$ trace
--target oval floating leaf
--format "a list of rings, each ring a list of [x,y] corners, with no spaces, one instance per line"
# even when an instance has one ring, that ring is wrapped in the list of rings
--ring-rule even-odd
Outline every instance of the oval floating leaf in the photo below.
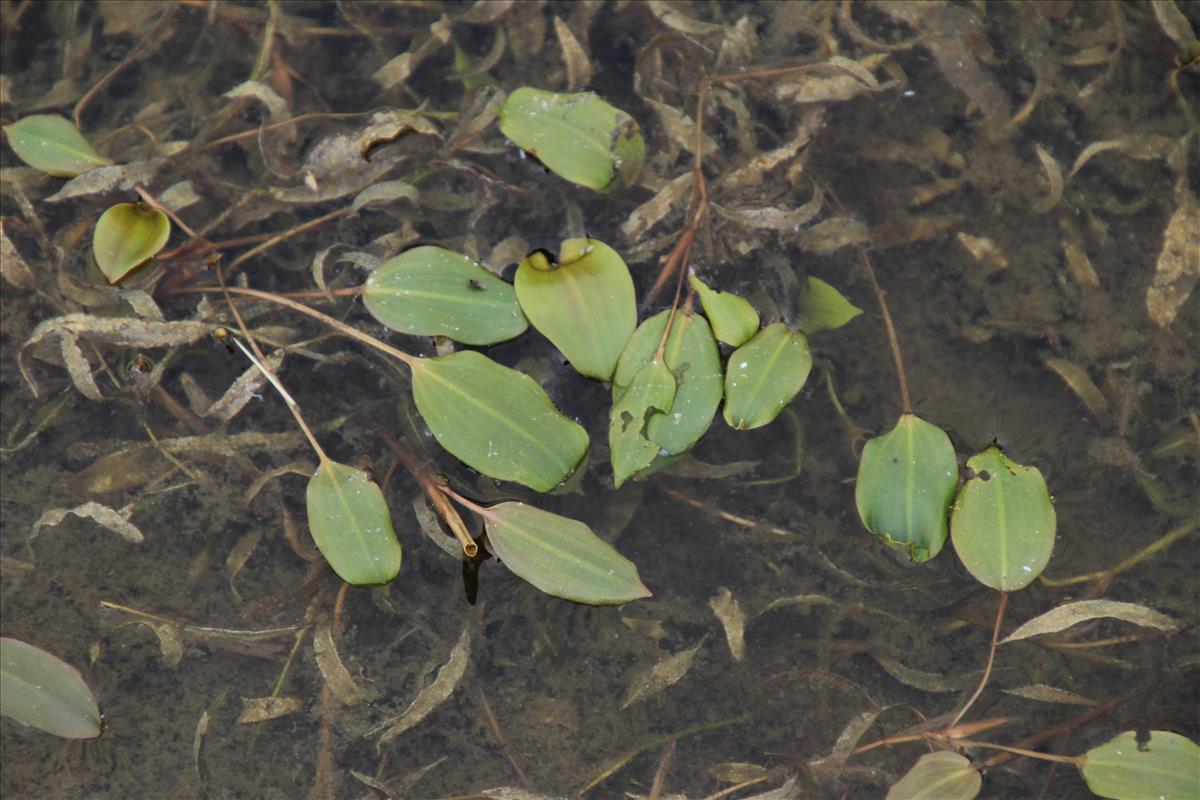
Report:
[[[717,346],[708,323],[702,315],[681,311],[676,314],[663,353],[665,364],[675,378],[677,386],[670,414],[650,413],[646,427],[646,436],[657,444],[668,457],[684,453],[708,430],[723,394],[723,378]],[[613,376],[613,398],[619,401],[636,374],[654,356],[671,312],[666,310],[646,320],[634,332],[621,356]]]
[[[957,485],[957,463],[953,447],[945,432],[911,414],[903,414],[892,431],[868,441],[863,450],[858,471],[855,495],[859,515],[868,530],[888,542],[905,548],[914,561],[924,561],[937,555],[947,539],[947,513]]]
[[[69,178],[99,166],[109,165],[113,162],[97,153],[73,124],[64,118],[52,115],[31,115],[4,127],[10,145],[18,157],[29,166],[57,177]]]
[[[694,275],[690,275],[689,280],[692,289],[698,293],[705,313],[711,323],[713,332],[717,340],[738,348],[746,342],[758,331],[760,320],[758,313],[748,300],[736,294],[711,289]]]
[[[157,254],[165,245],[170,235],[170,223],[165,214],[144,204],[122,203],[110,207],[97,222],[93,238],[93,252],[97,265],[110,283],[116,283],[131,271]]]
[[[308,483],[306,497],[307,513],[310,531],[320,551],[338,576],[352,585],[381,585],[390,582],[398,573],[401,562],[401,547],[394,533],[387,505],[380,489],[365,472],[337,462],[323,461]]]
[[[971,800],[977,796],[981,788],[982,780],[979,771],[972,766],[969,759],[957,753],[945,751],[924,754],[909,771],[896,783],[891,786],[885,800]]]
[[[1022,624],[1000,643],[1019,640],[1038,635],[1058,632],[1079,623],[1098,618],[1113,618],[1139,625],[1164,630],[1173,630],[1178,626],[1171,618],[1146,606],[1125,602],[1098,599],[1072,602],[1061,605]]]
[[[1193,800],[1200,797],[1200,746],[1186,737],[1169,731],[1150,731],[1150,739],[1144,751],[1138,746],[1136,731],[1124,732],[1105,744],[1090,750],[1083,756],[1084,761],[1080,769],[1089,789],[1098,796],[1120,800],[1139,800],[1150,797],[1166,800]]]
[[[97,738],[102,732],[101,716],[94,697],[78,670],[44,650],[17,639],[5,637],[0,639],[0,714],[64,738],[81,739]]]
[[[1020,466],[1011,460],[995,445],[967,461],[967,467],[976,474],[963,485],[955,501],[950,524],[954,549],[968,570],[977,580],[998,591],[1012,591],[1025,587],[1040,574],[1048,562],[1054,545],[1056,521],[1053,503],[1040,471],[1033,467]]]
[[[649,596],[650,592],[641,582],[635,565],[597,535],[584,523],[517,502],[506,502],[488,508],[483,515],[490,547],[504,564],[517,575],[543,592],[566,599],[589,604],[618,604]]]
[[[825,330],[832,330],[841,327],[862,313],[861,309],[848,302],[839,291],[823,280],[809,276],[799,295],[797,309],[799,327],[809,334]]]
[[[441,358],[416,360],[412,367],[413,397],[418,410],[441,445],[454,456],[488,477],[517,482],[541,492],[549,492],[565,480],[582,460],[588,445],[588,435],[581,426],[562,415],[539,385],[529,376],[501,365],[474,351],[461,351]]]
[[[383,264],[369,276],[363,287],[364,304],[374,318],[389,328],[406,334],[424,336],[442,335],[464,344],[488,345],[514,338],[526,330],[528,323],[517,302],[513,287],[464,255],[433,246],[421,246],[409,250]]]
[[[737,429],[753,429],[770,423],[796,395],[804,385],[812,365],[811,354],[805,334],[793,331],[782,323],[775,323],[764,328],[730,356],[726,368],[724,417],[730,426]]]
[[[676,395],[676,381],[661,357],[655,356],[639,370],[630,385],[625,388],[620,399],[614,403],[610,413],[609,442],[615,484],[618,488],[627,478],[649,466],[660,453],[660,446],[647,436],[647,422],[652,414],[665,414],[671,411]]]
[[[639,175],[645,155],[645,143],[637,124],[628,114],[610,105],[593,93],[563,94],[525,87],[515,90],[506,100],[499,113],[499,126],[505,136],[556,174],[569,181],[599,191],[610,191],[633,185]]]
[[[515,279],[515,289],[521,307],[536,329],[548,338],[582,375],[606,381],[611,378],[617,362],[636,325],[636,297],[631,275],[623,259],[610,247],[593,239],[568,239],[561,244],[559,265],[552,265],[540,251],[527,257],[519,265]]]

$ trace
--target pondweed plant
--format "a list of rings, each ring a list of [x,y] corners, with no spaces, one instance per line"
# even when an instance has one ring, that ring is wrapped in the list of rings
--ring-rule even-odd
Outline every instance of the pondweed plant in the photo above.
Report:
[[[379,264],[362,284],[336,293],[360,298],[373,319],[395,332],[482,348],[517,339],[532,325],[575,370],[611,390],[607,454],[615,486],[651,475],[687,453],[709,430],[718,408],[735,431],[771,424],[804,388],[814,365],[808,335],[844,325],[861,313],[829,284],[807,277],[795,300],[796,318],[765,323],[748,299],[709,286],[691,269],[690,250],[710,205],[698,166],[688,224],[643,304],[674,281],[675,295],[669,307],[640,320],[633,278],[620,252],[591,237],[567,238],[555,254],[540,250],[523,255],[511,284],[463,254],[432,246],[417,246]],[[898,734],[857,749],[921,740],[936,747],[891,788],[890,797],[975,797],[985,764],[961,752],[976,747],[1075,764],[1097,794],[1131,798],[1148,786],[1164,796],[1185,796],[1194,789],[1197,747],[1185,738],[1157,729],[1137,748],[1132,731],[1080,756],[1047,756],[1026,743],[1008,745],[975,741],[974,736],[1007,720],[963,721],[988,682],[995,653],[1002,643],[1066,628],[1081,620],[1108,617],[1169,630],[1175,623],[1142,607],[1097,600],[1055,608],[1000,640],[1007,595],[1037,580],[1051,557],[1056,527],[1054,506],[1040,470],[1016,463],[995,443],[965,460],[967,479],[960,487],[958,457],[945,430],[914,415],[888,310],[865,255],[887,327],[900,381],[901,415],[892,430],[865,443],[854,490],[858,512],[868,530],[919,563],[937,557],[947,540],[976,580],[1001,594],[985,669],[974,694],[955,711],[920,730]],[[252,298],[285,306],[396,359],[410,371],[413,405],[443,450],[482,475],[546,494],[560,490],[585,466],[591,444],[586,429],[563,413],[534,379],[471,348],[418,357],[291,298],[223,281],[217,286],[176,289],[224,297],[239,329],[205,322],[144,322],[125,331],[68,315],[41,324],[29,343],[58,338],[66,367],[85,395],[100,395],[78,353],[78,337],[88,334],[117,345],[146,346],[192,343],[214,335],[242,352],[279,393],[319,459],[305,494],[309,531],[326,562],[347,585],[379,586],[398,578],[402,553],[382,490],[364,470],[330,459],[236,310],[234,297]],[[510,570],[543,592],[584,604],[621,604],[650,595],[635,565],[581,522],[519,501],[482,503],[417,465],[408,465],[468,560],[477,558],[481,542]],[[598,191],[615,191],[635,183],[646,149],[636,122],[594,95],[519,89],[496,111],[502,133],[560,177]],[[169,236],[170,208],[142,188],[142,203],[114,205],[98,219],[92,244],[96,264],[110,282],[117,283],[160,253]],[[33,166],[59,176],[106,163],[66,120],[38,117],[6,127],[15,152]],[[84,721],[70,733],[5,706],[5,712],[61,735],[96,735],[100,720],[89,692],[63,673],[52,698]],[[5,640],[5,686],[24,680],[29,670],[49,669],[46,654],[10,663]],[[479,517],[486,533],[477,543],[449,500]],[[381,741],[391,740],[416,722],[408,714],[386,726]],[[461,677],[465,655],[457,646],[453,672]],[[207,240],[180,224],[201,252]],[[704,88],[696,128],[703,135]]]

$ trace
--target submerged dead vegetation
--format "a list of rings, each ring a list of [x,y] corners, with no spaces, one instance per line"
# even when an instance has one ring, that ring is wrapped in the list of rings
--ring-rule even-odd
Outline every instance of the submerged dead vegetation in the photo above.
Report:
[[[66,769],[46,769],[60,745],[5,724],[0,786],[6,796],[553,797],[817,797],[884,793],[932,746],[962,752],[985,772],[984,797],[1088,796],[1077,770],[979,745],[985,741],[1073,757],[1125,730],[1167,729],[1197,739],[1195,575],[1200,567],[1200,344],[1196,6],[1163,2],[685,4],[663,2],[179,3],[3,4],[2,122],[41,112],[69,116],[110,164],[62,182],[25,167],[5,148],[0,222],[3,630],[86,668],[106,717],[106,736]],[[388,336],[351,296],[363,273],[416,243],[443,245],[501,273],[531,252],[586,233],[621,250],[649,313],[667,306],[685,270],[749,298],[765,322],[794,319],[804,277],[826,277],[860,306],[878,312],[862,253],[869,253],[907,362],[913,406],[971,451],[994,440],[1044,473],[1058,505],[1058,539],[1046,575],[1010,600],[1004,631],[992,631],[996,604],[949,554],[919,566],[879,546],[855,518],[853,481],[860,444],[898,411],[887,335],[879,312],[813,341],[817,364],[807,391],[770,428],[738,435],[718,423],[695,453],[619,490],[597,469],[541,504],[584,520],[635,562],[655,596],[614,609],[580,607],[539,593],[488,562],[464,561],[407,468],[419,462],[478,499],[522,498],[516,486],[483,479],[436,448],[414,410],[408,376],[396,363],[284,308],[237,295],[237,310],[331,452],[369,472],[387,493],[405,556],[399,578],[383,590],[347,589],[319,558],[304,525],[301,480],[318,466],[263,376],[211,335],[238,324],[217,283],[286,295],[377,337]],[[646,137],[647,159],[637,184],[603,195],[566,184],[507,143],[494,122],[505,97],[519,86],[597,93],[634,116]],[[92,228],[104,207],[141,198],[172,212],[177,224],[166,250],[115,288],[88,262]],[[604,399],[598,385],[567,371],[547,342],[523,340],[488,352],[538,379],[561,409],[604,441]],[[1007,636],[971,718],[954,717],[979,684],[990,642]],[[1038,639],[1017,624],[1051,614]],[[429,354],[446,343],[408,339]]]

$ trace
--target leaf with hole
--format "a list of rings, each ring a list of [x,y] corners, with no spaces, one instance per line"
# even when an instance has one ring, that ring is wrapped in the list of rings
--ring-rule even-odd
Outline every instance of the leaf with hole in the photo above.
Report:
[[[514,288],[466,256],[433,246],[419,246],[385,262],[369,276],[362,289],[364,304],[373,317],[390,329],[411,335],[428,336],[440,335],[468,345],[488,345],[514,338],[526,330],[528,323],[518,304]]]
[[[114,284],[162,250],[170,237],[170,222],[163,212],[144,204],[123,203],[112,206],[102,214],[96,225],[93,238],[93,252],[96,264],[109,282]]]
[[[958,482],[957,461],[952,444],[944,431],[911,414],[903,414],[891,431],[867,442],[861,455],[855,493],[857,509],[866,528],[889,543],[905,548],[914,561],[924,561],[934,557],[942,549],[948,534],[947,513]]]
[[[103,727],[100,713],[93,694],[78,670],[48,652],[18,639],[6,637],[0,639],[0,714],[60,737],[76,739],[87,739],[99,737]]]
[[[499,111],[499,126],[505,136],[556,174],[568,181],[602,192],[612,191],[635,184],[645,158],[645,143],[637,123],[626,113],[612,106],[593,93],[564,94],[525,87],[513,91]]]
[[[569,477],[581,461],[588,447],[588,435],[580,425],[562,415],[542,388],[529,376],[501,365],[474,351],[460,351],[440,358],[415,360],[412,366],[413,397],[418,410],[440,444],[455,457],[488,477],[517,482],[541,492],[551,491]]]
[[[862,310],[847,301],[839,291],[823,280],[813,277],[808,277],[799,294],[797,306],[798,326],[808,334],[840,328],[861,314]]]
[[[533,326],[554,344],[580,374],[606,381],[611,378],[617,362],[636,325],[636,300],[632,277],[623,259],[610,247],[593,239],[568,239],[561,244],[559,262],[553,265],[540,250],[525,258],[518,267],[515,278],[516,294],[521,307]]]
[[[652,412],[647,419],[646,436],[657,444],[661,451],[671,456],[682,454],[692,447],[709,428],[723,394],[723,378],[719,355],[711,329],[703,316],[682,309],[675,316],[663,350],[664,363],[674,377],[677,385],[670,413]],[[613,398],[619,402],[635,375],[654,355],[662,338],[670,312],[666,310],[648,319],[637,328],[622,353],[613,377]]]
[[[485,509],[483,515],[490,548],[511,571],[543,592],[572,601],[590,604],[619,604],[651,595],[641,581],[636,566],[597,535],[585,523],[517,502],[506,502]]]
[[[689,284],[699,296],[704,312],[711,324],[714,336],[717,340],[737,348],[747,342],[758,331],[760,320],[757,312],[748,300],[736,294],[712,289],[693,274],[689,279]]]
[[[109,165],[113,162],[96,152],[73,124],[64,118],[53,115],[31,115],[3,127],[13,150],[20,159],[30,166],[55,177],[69,178],[99,166]]]
[[[979,771],[973,767],[969,759],[955,752],[941,751],[926,754],[920,757],[914,766],[896,783],[891,786],[885,800],[971,800],[977,796],[981,788],[982,779]]]
[[[1039,469],[1015,464],[997,446],[993,445],[967,461],[967,466],[974,474],[964,485],[956,498],[951,516],[950,529],[954,549],[969,572],[982,583],[998,591],[1012,591],[1025,587],[1040,575],[1050,558],[1055,538],[1056,518],[1052,500]]]
[[[726,368],[724,418],[734,429],[753,429],[770,423],[799,392],[804,385],[812,365],[811,353],[805,334],[791,330],[782,323],[775,323],[764,328],[729,357]]]
[[[398,573],[401,562],[401,547],[393,530],[389,511],[379,486],[364,472],[341,463],[324,460],[308,482],[306,500],[309,529],[318,548],[338,576],[348,583],[356,585],[381,585],[390,582]]]
[[[1139,746],[1136,731],[1124,732],[1108,742],[1085,753],[1080,770],[1090,790],[1098,796],[1118,800],[1140,800],[1150,797],[1166,800],[1193,800],[1200,797],[1200,746],[1186,737],[1173,732],[1153,730],[1144,750]]]
[[[662,359],[656,355],[638,371],[629,386],[625,388],[620,399],[615,401],[610,413],[609,440],[611,462],[617,487],[634,474],[649,466],[660,453],[660,446],[647,436],[647,420],[654,414],[666,414],[671,411],[676,393],[675,379]]]

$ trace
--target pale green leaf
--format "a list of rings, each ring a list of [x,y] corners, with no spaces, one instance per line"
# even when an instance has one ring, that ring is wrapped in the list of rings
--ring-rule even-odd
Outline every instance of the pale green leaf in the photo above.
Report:
[[[363,288],[364,305],[374,318],[393,330],[412,335],[427,336],[442,335],[464,344],[487,345],[514,338],[525,331],[528,323],[517,302],[514,288],[466,256],[433,246],[419,246],[384,263],[369,276]]]
[[[337,462],[323,461],[307,485],[306,504],[310,531],[319,549],[336,574],[348,583],[356,585],[379,585],[388,583],[397,576],[401,562],[401,547],[394,533],[387,505],[380,489],[365,472]]]
[[[629,477],[650,465],[660,451],[660,445],[647,437],[646,422],[652,413],[666,414],[671,411],[676,392],[675,380],[663,360],[656,356],[642,367],[610,411],[609,443],[615,483],[617,488]]]
[[[60,737],[76,739],[96,738],[102,733],[102,721],[94,696],[77,669],[39,648],[14,638],[0,638],[0,714]]]
[[[839,291],[823,280],[809,276],[799,294],[797,308],[799,328],[809,334],[839,328],[861,314],[862,310],[847,301]]]
[[[93,238],[93,253],[97,265],[110,283],[116,283],[134,269],[147,261],[163,249],[170,236],[170,222],[163,212],[144,204],[122,203],[111,207],[101,215],[96,225]]]
[[[758,331],[760,320],[757,312],[748,300],[736,294],[711,289],[693,274],[688,278],[692,289],[698,293],[705,314],[711,324],[713,333],[717,340],[738,348],[747,341]]]
[[[995,445],[967,461],[967,468],[975,473],[963,486],[955,501],[950,521],[951,536],[955,551],[969,572],[982,583],[998,591],[1012,591],[1025,587],[1040,575],[1049,560],[1055,540],[1056,518],[1052,500],[1039,470],[1014,463]]]
[[[1186,737],[1170,731],[1155,730],[1150,732],[1150,739],[1143,750],[1138,744],[1136,731],[1124,732],[1105,744],[1087,751],[1080,769],[1089,789],[1098,796],[1118,800],[1143,800],[1150,797],[1159,800],[1195,800],[1200,797],[1200,746]]]
[[[19,158],[32,167],[56,177],[70,178],[96,167],[114,163],[95,151],[74,125],[64,118],[52,115],[31,115],[3,127],[10,145]]]
[[[418,410],[441,445],[454,456],[488,477],[515,481],[541,492],[549,492],[565,480],[581,461],[589,444],[584,428],[562,415],[542,388],[530,376],[500,365],[475,351],[463,351],[433,359],[418,359],[413,365],[413,397]]]
[[[540,251],[524,259],[519,266],[515,278],[516,293],[522,309],[536,329],[548,338],[582,375],[606,381],[611,378],[617,362],[636,325],[636,299],[631,275],[623,259],[609,246],[593,239],[569,239],[562,242],[559,263],[553,266]]]
[[[885,800],[971,800],[977,796],[981,788],[982,780],[979,771],[972,766],[969,759],[957,753],[945,751],[924,754],[909,771],[896,783],[891,786]]]
[[[626,113],[610,105],[593,93],[565,94],[523,87],[511,93],[499,111],[499,126],[505,136],[556,174],[568,181],[599,191],[610,191],[633,185],[639,175],[645,155],[645,144],[637,123]]]
[[[867,442],[861,455],[855,490],[856,505],[861,519],[868,530],[891,544],[903,547],[915,561],[924,561],[933,557],[941,550],[947,537],[947,513],[958,482],[956,458],[952,444],[944,431],[910,414],[903,414],[892,431]]]
[[[639,578],[636,566],[594,533],[584,523],[517,502],[507,502],[485,509],[484,518],[490,547],[504,565],[543,592],[566,599],[589,604],[619,604],[651,595]]]
[[[730,356],[726,368],[724,418],[730,426],[737,429],[753,429],[770,423],[799,392],[804,385],[812,365],[811,353],[805,335],[791,330],[782,323],[775,323],[764,328]]]

